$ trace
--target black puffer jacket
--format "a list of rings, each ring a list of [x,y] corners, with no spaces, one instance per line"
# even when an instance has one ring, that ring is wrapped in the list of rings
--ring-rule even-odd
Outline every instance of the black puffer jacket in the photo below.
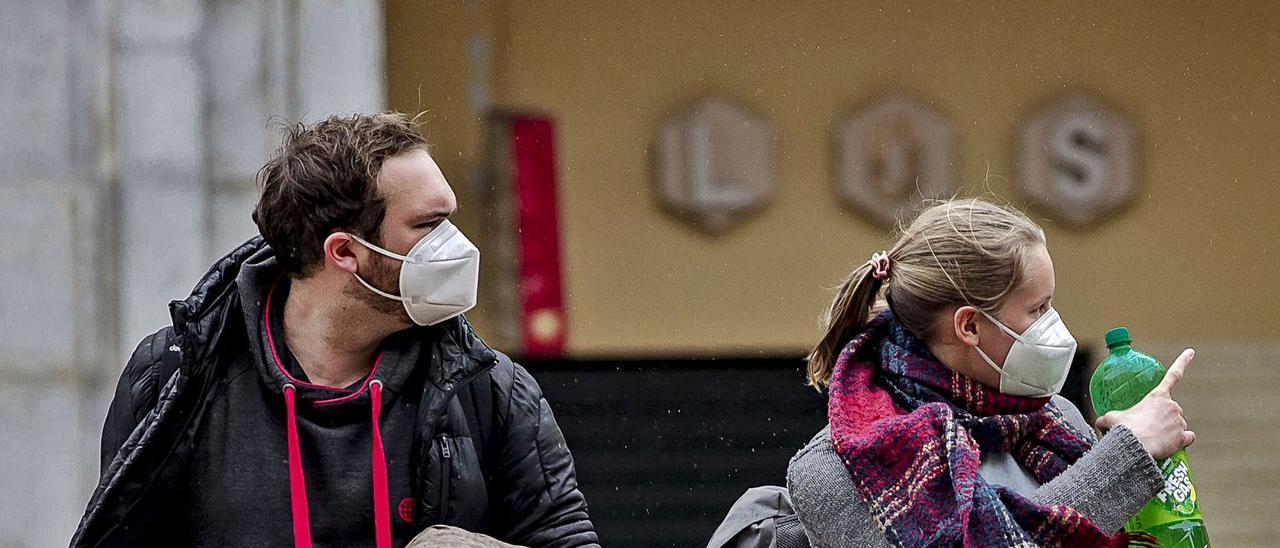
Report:
[[[414,468],[418,526],[445,523],[494,536],[505,541],[528,546],[589,546],[598,543],[582,494],[578,491],[571,457],[552,414],[533,377],[507,357],[488,348],[462,317],[422,330],[422,353],[430,353],[432,366],[419,401]],[[229,346],[244,344],[240,298],[236,289],[237,274],[247,259],[267,246],[257,237],[223,258],[205,275],[188,298],[170,304],[173,325],[143,339],[124,370],[104,427],[102,443],[102,475],[70,544],[75,547],[177,545],[197,532],[180,530],[183,520],[174,518],[175,504],[187,482],[183,472],[200,442],[199,432],[208,410],[226,388]]]

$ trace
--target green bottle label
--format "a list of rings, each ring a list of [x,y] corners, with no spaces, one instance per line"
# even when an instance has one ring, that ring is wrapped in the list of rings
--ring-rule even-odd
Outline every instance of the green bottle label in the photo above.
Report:
[[[1180,450],[1158,464],[1164,477],[1164,487],[1128,524],[1126,528],[1131,531],[1145,531],[1157,534],[1163,542],[1164,546],[1207,546],[1207,538],[1204,533],[1203,519],[1201,514],[1188,460],[1184,450]],[[1179,530],[1186,535],[1174,536]]]
[[[1165,480],[1165,486],[1156,496],[1154,500],[1160,503],[1160,506],[1170,514],[1179,518],[1200,518],[1196,493],[1191,478],[1190,470],[1185,457],[1185,453],[1180,452],[1163,462],[1161,467]]]

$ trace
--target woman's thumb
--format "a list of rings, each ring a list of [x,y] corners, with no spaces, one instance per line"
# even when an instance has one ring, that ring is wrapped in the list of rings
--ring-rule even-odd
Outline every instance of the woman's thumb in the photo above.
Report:
[[[1114,427],[1118,420],[1118,414],[1113,411],[1105,414],[1097,419],[1094,424],[1097,429],[1104,432]]]

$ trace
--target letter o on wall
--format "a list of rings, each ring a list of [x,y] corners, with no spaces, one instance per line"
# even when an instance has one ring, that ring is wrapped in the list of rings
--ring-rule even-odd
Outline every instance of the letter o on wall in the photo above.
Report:
[[[954,139],[952,129],[944,118],[928,107],[901,93],[891,92],[882,96],[860,111],[837,125],[835,135],[835,176],[837,193],[845,204],[882,227],[892,227],[900,220],[907,221],[916,214],[924,198],[946,198],[954,192],[953,159]]]
[[[1132,125],[1115,110],[1098,100],[1082,93],[1073,93],[1052,101],[1034,113],[1025,124],[1021,136],[1021,154],[1018,183],[1020,190],[1032,203],[1069,227],[1082,228],[1093,226],[1133,199],[1136,194],[1139,159],[1136,133]]]

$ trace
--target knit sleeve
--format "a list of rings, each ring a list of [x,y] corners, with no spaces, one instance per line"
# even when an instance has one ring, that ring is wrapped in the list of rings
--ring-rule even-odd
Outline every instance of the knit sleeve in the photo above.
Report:
[[[1092,449],[1056,478],[1037,489],[1032,497],[1035,502],[1046,505],[1066,505],[1079,511],[1103,531],[1116,531],[1147,502],[1156,495],[1163,486],[1163,478],[1155,462],[1132,431],[1122,425],[1109,431]]]

